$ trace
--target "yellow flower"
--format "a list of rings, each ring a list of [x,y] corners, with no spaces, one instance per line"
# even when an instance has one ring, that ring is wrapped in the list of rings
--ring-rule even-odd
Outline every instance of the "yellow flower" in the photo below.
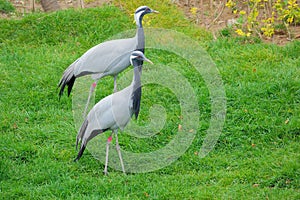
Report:
[[[265,23],[269,23],[268,24],[274,23],[274,17],[270,18],[268,18],[264,20],[261,20]]]
[[[296,0],[290,0],[288,1],[289,6],[288,7],[290,8],[290,7],[297,7],[297,1]],[[289,6],[291,6],[289,7]]]
[[[198,8],[196,7],[192,7],[190,10],[191,14],[195,16],[197,12]]]
[[[231,1],[233,0],[228,0],[226,4],[225,5],[226,7],[231,8],[235,6],[237,4],[234,2]]]
[[[294,18],[293,16],[292,16],[288,18],[287,21],[287,22],[291,24],[293,22]]]
[[[261,30],[265,36],[270,37],[272,37],[274,34],[274,28],[270,25],[265,26],[267,27],[262,27]]]
[[[237,14],[237,10],[236,9],[232,12],[235,14]]]
[[[245,15],[247,13],[243,10],[241,10],[240,13],[240,15]]]
[[[244,30],[238,29],[235,31],[238,35],[243,36],[245,36],[245,33],[242,31]]]

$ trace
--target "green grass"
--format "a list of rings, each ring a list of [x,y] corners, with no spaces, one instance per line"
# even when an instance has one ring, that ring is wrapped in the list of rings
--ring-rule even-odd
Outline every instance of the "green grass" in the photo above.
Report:
[[[0,0],[0,13],[7,13],[14,12],[15,10],[14,6],[7,0]]]
[[[209,94],[204,82],[186,60],[163,51],[147,51],[147,56],[155,63],[166,64],[173,61],[172,67],[186,78],[191,84],[197,95],[200,112],[200,120],[196,138],[184,155],[167,167],[150,173],[124,175],[120,172],[109,168],[110,176],[102,176],[104,166],[87,151],[78,163],[73,162],[77,152],[74,147],[76,132],[73,122],[71,98],[64,97],[58,102],[58,91],[56,87],[64,69],[89,48],[120,32],[133,28],[132,17],[115,7],[104,7],[99,9],[69,10],[48,14],[35,14],[27,16],[20,20],[0,19],[0,70],[0,105],[1,111],[0,122],[0,196],[5,199],[167,199],[300,199],[300,145],[299,141],[300,125],[300,44],[297,40],[284,47],[260,43],[245,44],[233,38],[211,41],[209,34],[198,29],[184,19],[183,15],[172,8],[170,13],[166,12],[169,4],[155,4],[150,6],[162,12],[153,18],[152,24],[159,23],[160,27],[171,28],[183,32],[199,41],[212,57],[220,72],[225,86],[227,99],[227,115],[223,131],[214,150],[201,160],[195,154],[199,149],[209,124],[210,112]],[[151,138],[141,139],[132,138],[126,134],[120,134],[119,138],[122,148],[137,152],[147,152],[164,146],[177,132],[180,112],[178,102],[172,92],[155,84],[143,87],[143,95],[141,115],[138,123],[146,124],[150,106],[154,103],[162,104],[168,113],[168,121],[161,133]],[[97,99],[110,94],[113,87],[112,78],[106,77],[98,85]]]

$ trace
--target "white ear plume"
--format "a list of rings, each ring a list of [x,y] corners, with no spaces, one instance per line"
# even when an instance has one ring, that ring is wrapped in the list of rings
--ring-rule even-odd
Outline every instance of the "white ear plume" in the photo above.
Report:
[[[139,11],[139,12],[134,14],[134,18],[137,26],[140,26],[140,17],[143,12],[143,10]]]
[[[136,58],[137,58],[137,56],[131,55],[130,58],[130,62],[132,66],[133,64],[132,60]]]

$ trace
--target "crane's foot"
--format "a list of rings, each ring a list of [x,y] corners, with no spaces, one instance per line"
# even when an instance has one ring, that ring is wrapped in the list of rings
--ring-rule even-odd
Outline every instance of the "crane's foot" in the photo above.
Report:
[[[108,176],[108,172],[104,170],[103,173],[105,176]]]

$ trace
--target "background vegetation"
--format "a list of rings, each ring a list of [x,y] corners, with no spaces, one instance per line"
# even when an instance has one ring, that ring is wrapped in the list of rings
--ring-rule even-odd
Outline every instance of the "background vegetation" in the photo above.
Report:
[[[246,36],[248,37],[252,34],[259,35],[263,35],[270,38],[275,34],[275,31],[279,32],[286,31],[288,32],[288,36],[291,41],[292,37],[289,27],[291,25],[295,25],[299,24],[300,20],[300,8],[296,0],[278,0],[274,1],[262,0],[254,0],[240,1],[228,0],[226,4],[227,7],[231,8],[234,13],[238,13],[239,17],[234,26],[237,27],[236,33],[241,36]]]
[[[3,13],[7,13],[15,11],[15,8],[14,7],[9,1],[5,0],[0,0],[0,12]]]
[[[134,27],[131,14],[139,3],[124,4],[121,0],[122,9],[112,6],[105,6],[101,8],[80,10],[68,10],[47,14],[40,13],[28,15],[21,19],[0,19],[0,48],[0,105],[1,109],[0,122],[0,191],[2,199],[46,199],[50,198],[73,199],[252,199],[300,199],[299,135],[300,131],[300,56],[300,41],[294,41],[283,47],[257,42],[248,45],[238,38],[221,38],[212,42],[212,36],[186,20],[183,14],[167,1],[157,2],[148,1],[144,3],[160,11],[161,15],[149,16],[150,26],[168,28],[183,32],[198,41],[208,52],[215,62],[223,78],[227,97],[227,115],[224,129],[216,147],[207,157],[201,159],[196,155],[207,129],[210,116],[210,108],[209,95],[202,78],[198,76],[188,62],[166,52],[156,51],[147,51],[147,56],[155,62],[166,64],[170,62],[179,63],[173,67],[188,79],[197,93],[201,116],[197,137],[191,146],[181,158],[166,168],[150,173],[124,175],[120,172],[109,168],[110,176],[103,176],[102,171],[104,166],[87,151],[80,162],[74,164],[76,131],[73,122],[71,98],[64,97],[58,102],[57,84],[65,68],[89,48],[120,32]],[[141,116],[138,123],[147,123],[147,112],[152,102],[159,102],[168,109],[168,116],[172,118],[160,133],[149,140],[150,144],[144,146],[145,140],[134,140],[124,133],[119,136],[121,148],[143,152],[159,148],[169,141],[177,130],[179,121],[178,103],[172,93],[156,86],[144,87]],[[99,84],[98,99],[111,93],[113,86],[112,79],[108,77]]]

